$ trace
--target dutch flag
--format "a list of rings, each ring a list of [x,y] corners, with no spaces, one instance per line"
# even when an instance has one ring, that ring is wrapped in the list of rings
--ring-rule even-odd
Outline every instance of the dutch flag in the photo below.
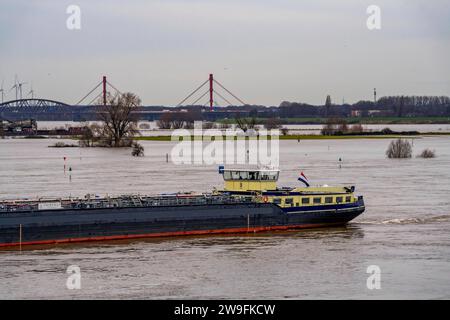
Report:
[[[307,187],[309,187],[310,186],[308,182],[308,180],[304,174],[305,173],[301,172],[299,177],[298,178],[299,181],[303,182],[306,186]]]

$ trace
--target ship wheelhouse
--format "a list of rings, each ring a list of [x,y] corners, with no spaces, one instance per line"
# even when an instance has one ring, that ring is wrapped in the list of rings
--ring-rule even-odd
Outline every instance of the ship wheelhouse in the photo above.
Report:
[[[219,173],[223,175],[223,178],[225,182],[224,190],[231,192],[262,191],[271,190],[277,190],[277,183],[279,176],[279,170],[271,169],[257,169],[253,170],[243,169],[225,169],[222,167],[219,168]]]
[[[219,169],[219,173],[223,175],[224,183],[224,187],[223,191],[239,197],[249,196],[256,197],[256,201],[263,202],[269,202],[283,208],[299,207],[336,206],[343,206],[352,204],[358,201],[358,198],[353,195],[354,190],[354,186],[347,187],[345,186],[333,187],[329,186],[293,187],[277,187],[277,183],[280,171],[276,169],[225,169],[222,165]]]

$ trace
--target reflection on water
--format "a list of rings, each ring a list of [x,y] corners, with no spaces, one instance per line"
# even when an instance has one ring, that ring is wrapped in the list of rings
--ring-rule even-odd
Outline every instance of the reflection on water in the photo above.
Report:
[[[153,298],[273,298],[281,299],[318,298],[450,298],[450,240],[448,236],[450,229],[450,145],[447,138],[435,137],[414,140],[414,155],[425,148],[435,149],[438,157],[434,159],[387,160],[383,154],[390,140],[280,141],[281,185],[295,185],[298,172],[303,171],[314,184],[355,183],[357,191],[365,196],[367,211],[347,227],[257,234],[154,239],[40,247],[36,250],[0,252],[0,298],[109,298],[120,299]],[[40,196],[82,196],[87,193],[116,194],[139,192],[143,194],[180,191],[206,191],[223,184],[215,166],[181,167],[165,162],[165,156],[174,144],[170,142],[144,142],[146,157],[131,158],[129,149],[110,150],[106,149],[47,148],[54,140],[0,140],[0,198]],[[82,276],[82,290],[69,290],[65,287],[68,265],[80,265]],[[374,264],[382,269],[382,290],[366,289],[367,267]],[[64,155],[69,159],[67,165],[73,167],[71,181],[64,171]]]

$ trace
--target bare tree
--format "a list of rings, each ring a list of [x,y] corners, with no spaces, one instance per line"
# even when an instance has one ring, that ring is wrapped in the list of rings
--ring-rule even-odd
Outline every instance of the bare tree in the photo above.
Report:
[[[243,132],[247,132],[250,129],[254,129],[256,125],[256,118],[253,117],[249,119],[245,118],[240,118],[238,115],[236,118],[237,127],[243,131]]]
[[[186,112],[185,112],[183,116],[184,120],[184,126],[186,129],[190,129],[194,128],[194,122],[197,121],[201,121],[202,119],[202,117],[201,110],[193,107]]]
[[[216,124],[214,122],[210,122],[206,121],[202,123],[203,130],[204,129],[211,129],[216,128]]]
[[[231,125],[227,123],[218,123],[217,127],[220,129],[227,129],[231,127]]]
[[[99,106],[98,117],[103,123],[103,132],[102,137],[109,146],[114,147],[130,146],[133,137],[138,134],[137,123],[138,118],[136,113],[133,112],[140,103],[139,97],[132,93],[126,93],[113,97],[108,97],[106,105]]]
[[[91,147],[93,146],[95,141],[95,137],[93,131],[89,125],[85,125],[82,129],[82,132],[79,143],[81,147]]]
[[[279,118],[268,118],[265,122],[264,127],[268,130],[280,128],[281,124],[281,122]]]
[[[171,114],[168,112],[164,112],[160,117],[160,118],[157,122],[158,127],[161,129],[170,129],[171,127]]]
[[[85,124],[82,129],[82,132],[79,144],[80,144],[81,147],[94,147],[96,144],[101,143],[105,145],[107,144],[102,141],[101,140],[104,135],[104,128],[100,125],[95,123],[90,125],[89,124]]]
[[[349,129],[350,132],[355,133],[363,133],[364,131],[364,129],[362,125],[360,124],[356,124],[352,125]]]
[[[386,151],[386,156],[389,158],[411,158],[412,152],[412,147],[410,143],[406,140],[401,139],[397,139],[397,140],[391,142],[387,150]]]
[[[345,120],[340,118],[328,118],[326,122],[323,126],[321,131],[322,135],[340,135],[344,134],[348,132],[348,128],[347,124]]]
[[[180,129],[184,127],[187,119],[187,114],[184,112],[175,112],[170,115],[172,115],[171,122],[171,127],[174,129]]]

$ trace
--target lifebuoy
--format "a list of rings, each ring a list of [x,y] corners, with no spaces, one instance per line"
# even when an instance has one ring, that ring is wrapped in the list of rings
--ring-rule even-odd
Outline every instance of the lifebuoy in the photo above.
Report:
[[[266,203],[268,202],[268,197],[267,196],[263,196],[263,200],[265,204]]]

